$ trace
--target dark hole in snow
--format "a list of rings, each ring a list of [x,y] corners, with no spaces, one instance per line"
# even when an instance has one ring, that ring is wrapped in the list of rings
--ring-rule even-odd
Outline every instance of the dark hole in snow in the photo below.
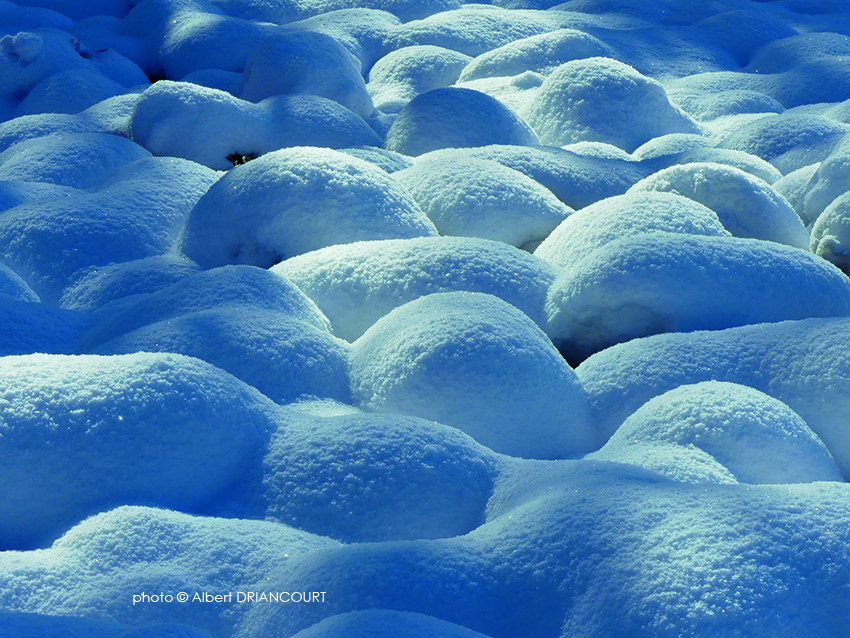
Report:
[[[240,153],[232,153],[228,155],[227,154],[226,159],[232,163],[234,167],[242,165],[252,160],[256,159],[260,155],[253,153],[248,153],[244,154]]]

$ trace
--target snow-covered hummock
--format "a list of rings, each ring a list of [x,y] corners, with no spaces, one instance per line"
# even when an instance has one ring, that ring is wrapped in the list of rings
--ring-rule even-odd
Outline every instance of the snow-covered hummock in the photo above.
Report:
[[[557,68],[547,77],[538,94],[522,114],[538,135],[543,144],[561,146],[582,141],[597,141],[609,143],[631,152],[652,138],[671,133],[700,133],[700,126],[682,111],[670,103],[663,86],[657,81],[642,75],[633,68],[621,62],[606,57],[595,57],[569,62]]]
[[[534,180],[517,171],[490,160],[456,157],[438,158],[420,161],[412,167],[393,174],[393,178],[399,181],[411,194],[442,235],[476,237],[504,242],[517,247],[542,240],[560,223],[572,213],[572,209],[560,202],[553,193]]]
[[[207,191],[189,215],[182,238],[181,248],[186,255],[205,268],[237,263],[250,264],[267,268],[285,259],[330,245],[374,239],[408,238],[437,235],[436,229],[409,194],[385,172],[368,162],[333,150],[308,147],[298,147],[273,152],[231,170]]]
[[[487,502],[492,492],[497,462],[494,454],[457,429],[421,419],[393,414],[380,415],[363,413],[352,409],[330,413],[320,405],[299,404],[282,412],[282,424],[272,437],[264,462],[263,494],[267,504],[266,517],[313,533],[347,542],[363,542],[450,537],[464,534],[484,523]]]
[[[339,614],[329,617],[314,625],[295,634],[292,638],[395,638],[400,635],[409,638],[430,638],[436,636],[443,638],[489,638],[483,634],[473,631],[462,626],[422,614],[399,611],[370,609],[366,610]]]
[[[151,507],[122,506],[81,521],[48,548],[37,552],[4,552],[0,557],[0,588],[13,594],[9,607],[35,613],[55,615],[83,615],[134,623],[139,628],[119,638],[202,638],[207,630],[212,636],[233,635],[235,622],[248,605],[231,604],[223,608],[221,604],[195,602],[133,605],[133,595],[183,591],[187,593],[253,591],[259,579],[272,563],[280,566],[300,556],[339,547],[338,542],[272,522],[200,516]],[[183,623],[194,628],[169,633],[148,635],[144,626],[153,623]],[[217,469],[202,467],[194,477],[194,483],[202,483],[204,475]],[[57,582],[63,582],[64,590],[56,587]]]
[[[752,388],[727,382],[707,381],[690,385],[684,385],[653,398],[628,417],[601,450],[586,457],[641,465],[677,480],[689,481],[700,475],[701,463],[687,463],[690,454],[707,454],[739,483],[760,484],[775,483],[782,484],[842,480],[841,474],[828,450],[800,416],[784,403]]]
[[[805,189],[805,193],[802,197],[803,218],[815,221],[830,205],[835,200],[850,190],[850,134],[846,134],[839,139],[829,154],[823,160],[812,175]]]
[[[249,312],[254,309],[270,311],[327,331],[328,321],[314,303],[292,283],[284,278],[259,268],[241,265],[220,267],[188,276],[171,285],[150,293],[142,293],[125,296],[103,306],[94,314],[95,324],[80,345],[84,349],[90,349],[135,329],[189,314],[215,309],[236,308]]]
[[[332,37],[321,33],[305,31],[278,32],[261,40],[247,60],[240,95],[243,99],[256,102],[275,95],[292,94],[308,94],[326,98],[337,102],[364,118],[372,115],[374,108],[361,73],[360,62]]]
[[[225,170],[268,152],[291,146],[312,146],[339,147],[367,145],[380,146],[382,141],[364,120],[336,102],[312,95],[287,95],[273,96],[255,103],[239,99],[226,92],[185,82],[160,81],[142,93],[133,113],[130,126],[132,138],[155,155],[182,157],[215,169]]]
[[[25,140],[11,146],[0,154],[0,180],[41,182],[80,189],[87,189],[96,187],[117,169],[126,164],[152,155],[138,144],[118,136],[98,133],[77,133],[73,134],[56,134]]]
[[[393,412],[431,419],[456,427],[497,452],[527,458],[557,458],[590,451],[597,446],[596,435],[588,414],[584,393],[573,372],[537,325],[516,308],[493,296],[479,293],[454,292],[432,294],[398,307],[377,322],[352,345],[351,376],[354,397],[361,407],[370,411]]]
[[[72,113],[81,111],[104,99],[118,95],[133,87],[148,84],[149,80],[138,66],[113,50],[91,50],[67,32],[51,28],[44,28],[34,31],[26,31],[0,38],[0,65],[3,69],[3,76],[0,82],[0,122],[30,113],[49,112]]]
[[[486,94],[471,89],[450,87],[437,89],[418,95],[401,110],[387,133],[384,148],[415,157],[441,148],[477,147],[497,144],[527,146],[540,145],[537,136],[528,124],[502,103]]]
[[[20,276],[5,265],[0,264],[0,297],[13,299],[26,302],[38,303],[40,301],[38,297]]]
[[[810,217],[805,213],[805,198],[812,178],[820,166],[820,162],[792,171],[772,184],[773,189],[785,198],[792,206],[809,230],[818,216]]]
[[[420,239],[361,242],[329,247],[298,256],[273,267],[272,271],[287,278],[313,300],[330,321],[334,335],[353,342],[377,321],[398,306],[432,293],[458,291],[489,293],[520,309],[541,327],[545,326],[544,304],[548,290],[557,275],[557,269],[525,252],[500,242],[471,238],[447,237],[430,237]]]
[[[82,311],[92,311],[109,302],[135,294],[152,293],[167,287],[186,277],[199,273],[200,269],[194,262],[174,251],[167,254],[91,268],[77,280],[75,284],[65,291],[58,304],[64,308]]]
[[[75,193],[75,188],[40,182],[14,180],[0,180],[0,212],[31,201],[52,197],[57,198]]]
[[[694,235],[729,236],[714,211],[695,201],[675,193],[648,191],[644,192],[632,192],[604,199],[574,213],[562,222],[534,251],[534,255],[558,267],[569,268],[598,248],[610,242],[637,234],[660,231]]]
[[[577,59],[596,57],[614,57],[612,49],[596,37],[574,29],[561,29],[517,40],[479,55],[466,65],[459,78],[462,82],[489,77],[516,76],[530,71],[544,75],[548,75],[558,66]]]
[[[784,175],[798,169],[824,160],[841,140],[850,130],[850,125],[818,114],[789,112],[776,115],[766,115],[746,124],[736,127],[722,137],[718,144],[718,147],[744,151],[762,158],[777,167]]]
[[[629,192],[653,191],[672,192],[691,198],[715,211],[726,229],[736,237],[755,238],[807,249],[809,244],[809,236],[801,220],[789,203],[774,190],[768,183],[752,174],[731,166],[709,162],[699,162],[674,166],[657,172],[633,186]]]
[[[850,336],[850,322],[846,318],[814,319],[748,326],[718,331],[660,335],[618,345],[594,355],[576,368],[590,398],[595,419],[604,437],[611,436],[627,417],[652,398],[679,386],[712,380],[743,384],[759,390],[783,402],[799,414],[826,445],[845,477],[850,476],[850,449],[847,420],[850,392],[850,365],[844,344]]]
[[[598,248],[561,275],[550,290],[546,305],[548,320],[547,332],[570,359],[583,358],[622,341],[663,332],[685,332],[704,329],[716,330],[749,324],[815,317],[850,316],[850,280],[835,267],[807,251],[761,240],[703,236],[657,232],[626,237]]]
[[[556,147],[532,146],[489,145],[482,148],[454,149],[443,149],[418,157],[417,162],[436,160],[474,158],[494,161],[520,172],[538,182],[552,192],[561,202],[574,209],[579,209],[602,199],[622,194],[651,172],[639,162],[616,157],[598,157]]]
[[[348,373],[348,344],[310,323],[294,319],[287,313],[243,307],[223,307],[188,313],[149,324],[108,341],[94,350],[95,354],[109,355],[142,352],[170,352],[198,358],[214,365],[257,389],[277,403],[287,403],[304,396],[330,398],[347,403],[351,402]]]
[[[134,92],[102,101],[77,114],[68,114],[48,113],[21,116],[0,124],[0,153],[13,145],[26,140],[56,134],[89,133],[107,133],[120,136],[129,137],[129,121],[138,97]]]
[[[190,211],[200,197],[219,176],[215,171],[183,159],[146,157],[119,167],[92,190],[75,192],[65,197],[35,200],[7,210],[0,217],[0,241],[2,260],[20,275],[45,303],[58,303],[66,290],[91,271],[92,267],[162,255],[173,248]],[[86,157],[77,157],[76,161],[85,166]]]
[[[255,390],[208,364],[180,355],[141,353],[119,357],[36,355],[0,358],[4,432],[0,445],[0,472],[4,484],[17,486],[0,501],[0,544],[4,549],[29,548],[41,544],[88,515],[117,502],[145,502],[190,511],[205,507],[241,478],[253,462],[273,426],[272,404]]]
[[[418,95],[434,89],[448,87],[456,82],[461,71],[472,58],[456,51],[434,46],[410,46],[392,51],[376,62],[369,71],[369,81],[367,88],[377,109],[384,113],[397,113],[412,99]]]
[[[846,193],[833,200],[819,216],[812,227],[811,238],[811,251],[836,265],[846,273],[850,271],[850,193]]]

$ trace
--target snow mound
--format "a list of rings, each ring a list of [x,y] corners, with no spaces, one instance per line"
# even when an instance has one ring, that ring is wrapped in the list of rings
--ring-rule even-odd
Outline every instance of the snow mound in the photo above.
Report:
[[[312,301],[293,284],[284,278],[259,268],[248,266],[226,266],[188,276],[169,286],[152,293],[140,293],[122,298],[101,307],[96,315],[97,323],[80,346],[91,348],[141,327],[197,312],[228,307],[266,310],[283,314],[294,320],[300,321],[326,331],[329,322]]]
[[[849,125],[820,115],[788,112],[780,115],[764,116],[734,129],[723,137],[718,143],[718,147],[743,151],[757,156],[776,166],[784,175],[803,167],[824,160],[831,152],[836,145],[850,130]]]
[[[20,301],[36,303],[40,301],[38,297],[27,285],[25,281],[7,266],[0,264],[0,298],[10,298]]]
[[[809,236],[801,220],[789,203],[763,180],[738,168],[711,162],[701,162],[689,164],[678,165],[659,171],[634,185],[629,192],[658,191],[676,193],[692,199],[715,211],[726,229],[737,237],[761,239],[806,249],[809,245]]]
[[[697,449],[711,456],[732,474],[738,482],[753,484],[784,484],[842,480],[841,474],[827,449],[802,418],[784,403],[752,388],[728,382],[708,381],[691,385],[684,385],[653,398],[628,417],[602,449],[588,458],[618,460],[618,452],[643,448],[676,447],[676,453]],[[670,467],[653,467],[651,461],[642,465],[676,479],[668,470],[676,471],[674,455]]]
[[[415,166],[395,173],[393,177],[407,189],[434,224],[441,235],[475,237],[499,241],[520,247],[531,242],[543,240],[554,228],[572,213],[571,209],[559,201],[553,193],[531,178],[491,160],[458,157],[418,161]]]
[[[131,133],[134,140],[156,155],[182,157],[215,169],[227,170],[244,161],[284,147],[311,145],[333,147],[368,145],[379,146],[382,140],[363,120],[333,101],[309,95],[269,97],[256,104],[236,98],[226,92],[183,82],[160,81],[141,94],[132,116]]]
[[[708,122],[729,116],[736,116],[744,114],[764,114],[781,113],[785,112],[785,107],[773,98],[761,92],[747,89],[733,89],[710,92],[696,90],[670,89],[668,95],[674,103],[691,116],[701,122]]]
[[[31,182],[15,180],[1,180],[0,185],[0,212],[31,201],[50,198],[59,198],[74,193],[76,189],[43,182]]]
[[[388,132],[385,141],[385,148],[408,155],[417,156],[442,148],[477,147],[498,144],[526,146],[539,145],[539,139],[524,121],[499,101],[483,93],[469,89],[452,87],[433,90],[419,95],[410,101],[399,113]]]
[[[349,341],[357,339],[378,320],[399,306],[432,293],[459,291],[487,293],[496,296],[520,309],[541,327],[545,326],[544,306],[547,293],[557,274],[554,268],[522,251],[498,242],[471,238],[434,238],[364,242],[330,247],[299,256],[275,266],[272,270],[294,283],[310,297],[330,320],[334,334]]]
[[[611,242],[595,250],[556,280],[547,298],[548,333],[570,359],[583,358],[622,341],[663,332],[685,332],[708,329],[715,330],[757,323],[816,317],[847,316],[850,312],[850,281],[837,268],[806,251],[762,240],[660,233],[631,236]]]
[[[49,135],[19,142],[0,153],[0,180],[9,180],[41,182],[81,189],[97,187],[104,179],[121,166],[151,156],[145,149],[129,140],[117,136],[95,133],[80,133],[76,134]]]
[[[78,279],[75,284],[67,289],[58,304],[65,308],[81,311],[92,311],[112,301],[136,294],[152,293],[167,287],[187,277],[198,273],[201,269],[193,262],[175,252],[151,257],[92,268]]]
[[[380,168],[388,173],[393,173],[410,167],[414,165],[414,161],[407,156],[380,148],[368,146],[339,149],[343,153],[369,162]]]
[[[115,502],[144,501],[191,511],[204,507],[238,480],[273,428],[273,413],[264,397],[227,374],[199,361],[178,355],[141,353],[120,357],[36,355],[0,359],[0,378],[6,390],[3,397],[4,433],[0,446],[1,470],[4,483],[19,486],[0,500],[0,544],[6,549],[36,546],[61,531],[65,526]]]
[[[644,192],[632,192],[602,200],[575,213],[559,224],[534,251],[534,255],[560,268],[571,268],[596,249],[612,241],[638,234],[659,231],[694,235],[729,236],[713,211],[695,201],[677,194],[664,192],[648,191]]]
[[[373,239],[409,238],[436,234],[436,229],[405,190],[385,172],[368,162],[328,149],[299,147],[273,152],[230,171],[208,190],[189,215],[182,239],[182,251],[205,269],[230,263],[246,263],[267,268],[285,259],[330,245]]]
[[[820,164],[814,172],[806,186],[805,193],[802,199],[803,214],[806,219],[815,220],[838,198],[850,190],[850,133],[841,137],[827,157]]]
[[[369,72],[369,81],[367,88],[373,100],[375,107],[384,113],[397,113],[412,99],[418,95],[435,89],[449,87],[456,82],[461,71],[472,58],[452,50],[433,46],[413,46],[399,49],[389,53],[376,62]]]
[[[80,337],[90,326],[90,318],[83,313],[48,306],[33,300],[22,300],[8,296],[0,300],[0,356],[38,353],[65,354],[76,352],[76,344]]]
[[[584,393],[574,374],[543,333],[525,314],[494,296],[478,293],[453,292],[432,294],[400,306],[378,321],[352,347],[351,372],[353,395],[363,408],[373,411],[399,413],[431,419],[456,427],[497,452],[524,457],[556,458],[591,451],[596,445],[595,433],[587,412]]]
[[[556,195],[559,200],[571,208],[579,209],[600,200],[625,193],[630,187],[648,175],[649,171],[638,162],[615,158],[602,158],[583,155],[576,152],[553,147],[492,145],[481,148],[463,149],[445,149],[421,156],[416,161],[421,162],[440,159],[473,158],[492,160],[520,172],[538,182]]]
[[[810,230],[820,211],[813,217],[806,214],[805,207],[805,198],[810,184],[814,175],[820,166],[820,162],[795,170],[773,183],[772,187],[790,203],[806,226]]]
[[[126,94],[105,100],[75,115],[51,113],[21,116],[0,124],[0,151],[4,151],[16,143],[35,138],[58,134],[87,133],[107,133],[129,138],[129,120],[138,98],[137,94]]]
[[[144,625],[152,623],[183,623],[197,629],[189,633],[176,633],[176,628],[161,638],[201,638],[202,628],[214,636],[232,635],[236,624],[248,605],[234,604],[238,596],[232,595],[232,605],[200,603],[202,593],[252,591],[259,576],[273,564],[281,565],[298,557],[338,547],[339,543],[271,522],[205,517],[149,507],[123,506],[81,521],[46,550],[28,553],[7,552],[0,556],[0,585],[6,591],[17,592],[7,607],[17,611],[47,614],[80,614],[99,619],[130,619],[141,627],[120,638],[160,638],[157,634],[147,635]],[[180,591],[200,597],[182,604],[133,603],[133,596],[167,593],[173,596]]]
[[[631,152],[652,138],[671,133],[700,133],[700,126],[682,111],[670,103],[663,86],[657,81],[642,75],[626,64],[609,58],[595,57],[569,62],[558,67],[547,77],[540,90],[523,115],[544,144],[558,146],[584,141],[597,141],[609,143]]]
[[[308,94],[326,98],[339,103],[364,118],[372,115],[374,108],[360,71],[360,61],[333,38],[323,33],[304,31],[279,32],[260,41],[247,60],[240,95],[243,99],[256,102],[275,95],[294,94]]]
[[[200,197],[218,177],[217,173],[187,160],[149,157],[121,166],[94,190],[77,192],[61,198],[36,200],[5,211],[0,217],[0,259],[21,275],[45,303],[58,303],[65,291],[94,267],[160,255],[172,249],[190,211]]]
[[[833,263],[846,273],[850,272],[850,194],[846,193],[832,201],[814,223],[811,235],[811,251],[817,255]]]
[[[287,403],[306,396],[334,399],[346,403],[351,402],[348,373],[348,345],[326,332],[308,323],[292,319],[288,314],[266,310],[225,307],[184,314],[139,328],[105,343],[94,350],[95,354],[129,354],[137,352],[169,352],[194,357],[212,364],[259,390],[277,403]]]
[[[850,447],[848,443],[846,418],[850,388],[847,357],[842,345],[850,333],[850,322],[843,317],[755,325],[719,331],[660,335],[617,345],[586,360],[576,370],[590,397],[594,416],[603,435],[610,436],[627,417],[652,398],[682,385],[714,380],[747,385],[780,400],[800,415],[828,448],[845,478],[850,476]]]
[[[60,71],[48,77],[31,90],[18,106],[17,112],[18,116],[45,113],[55,113],[76,114],[102,101],[124,94],[126,88],[95,71],[86,69],[82,70]]]
[[[561,29],[517,40],[478,56],[463,69],[459,79],[463,82],[482,78],[504,76],[516,76],[530,71],[544,75],[550,74],[555,68],[573,60],[594,57],[614,57],[613,49],[597,38],[587,33],[573,29]]]
[[[484,523],[486,506],[493,487],[495,460],[491,452],[454,428],[412,417],[358,413],[330,416],[317,416],[291,409],[285,412],[282,425],[273,436],[264,463],[264,494],[268,504],[266,516],[306,531],[346,542],[361,542],[450,537],[464,534]]]
[[[295,634],[292,638],[394,638],[400,635],[410,638],[428,638],[436,635],[442,638],[488,638],[485,635],[455,624],[427,615],[408,612],[374,609],[340,614],[329,617],[314,625]]]

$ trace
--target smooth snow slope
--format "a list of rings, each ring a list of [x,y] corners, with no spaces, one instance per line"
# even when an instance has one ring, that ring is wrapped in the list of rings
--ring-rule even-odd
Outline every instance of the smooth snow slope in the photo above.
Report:
[[[850,53],[850,3],[846,0],[493,0],[488,4],[445,0],[0,0],[0,638],[682,638],[839,638],[850,635]]]

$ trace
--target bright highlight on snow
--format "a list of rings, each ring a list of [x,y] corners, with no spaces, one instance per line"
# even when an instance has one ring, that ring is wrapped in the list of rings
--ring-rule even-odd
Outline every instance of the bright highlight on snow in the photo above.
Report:
[[[850,3],[818,0],[568,0],[183,0],[0,0],[0,635],[4,638],[705,638],[840,638],[850,633]]]

